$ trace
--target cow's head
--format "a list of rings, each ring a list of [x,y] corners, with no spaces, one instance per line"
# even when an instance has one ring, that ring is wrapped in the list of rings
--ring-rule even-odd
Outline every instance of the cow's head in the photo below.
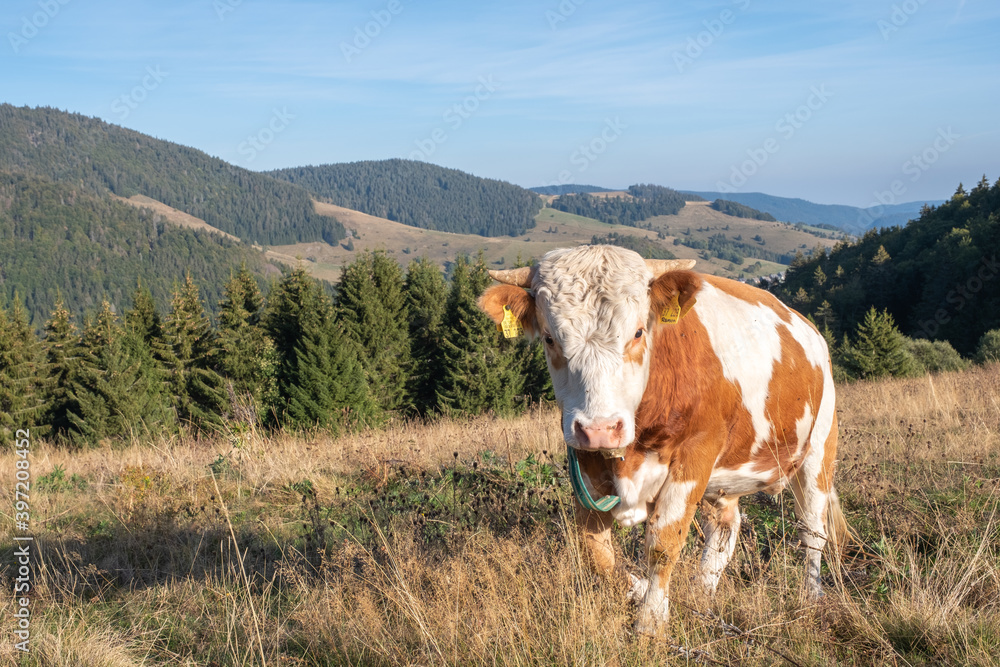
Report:
[[[506,284],[490,287],[480,298],[479,306],[499,324],[508,306],[530,336],[542,338],[548,366],[562,414],[563,435],[568,444],[580,450],[611,452],[631,444],[635,437],[635,413],[643,396],[649,376],[653,332],[665,308],[678,307],[682,314],[694,304],[693,295],[700,283],[696,275],[686,270],[695,265],[693,260],[644,260],[636,253],[619,247],[599,245],[549,251],[534,267],[502,271],[489,271],[493,279]]]

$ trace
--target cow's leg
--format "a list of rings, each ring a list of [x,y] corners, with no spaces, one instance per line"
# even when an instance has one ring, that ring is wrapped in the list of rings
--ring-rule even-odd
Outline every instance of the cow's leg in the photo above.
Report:
[[[826,546],[829,537],[826,523],[827,513],[833,491],[832,480],[836,451],[837,421],[834,417],[832,428],[825,439],[812,442],[811,448],[800,468],[792,478],[791,482],[799,528],[800,541],[805,551],[806,578],[805,585],[807,595],[814,599],[823,596],[820,576],[822,552]]]
[[[723,497],[712,503],[705,501],[702,504],[703,519],[701,524],[705,539],[705,545],[700,564],[700,580],[707,593],[714,595],[721,576],[731,558],[735,548],[741,520],[737,497]]]
[[[695,479],[675,480],[671,474],[656,500],[654,512],[647,522],[646,537],[646,547],[649,581],[647,589],[639,610],[635,631],[643,634],[660,635],[665,631],[669,610],[669,583],[671,574],[686,538],[698,504],[707,484],[708,476],[707,472],[702,480],[700,475]]]
[[[575,510],[575,517],[582,550],[585,558],[592,568],[599,573],[606,576],[610,575],[614,570],[616,558],[611,538],[611,529],[613,522],[613,516],[608,512],[593,511],[586,509],[574,498]]]

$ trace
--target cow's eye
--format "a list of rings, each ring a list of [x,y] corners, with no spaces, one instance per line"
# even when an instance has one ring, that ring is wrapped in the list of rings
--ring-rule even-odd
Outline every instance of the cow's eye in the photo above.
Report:
[[[643,333],[643,329],[641,327],[635,334],[634,338],[636,339],[640,339],[642,337]]]

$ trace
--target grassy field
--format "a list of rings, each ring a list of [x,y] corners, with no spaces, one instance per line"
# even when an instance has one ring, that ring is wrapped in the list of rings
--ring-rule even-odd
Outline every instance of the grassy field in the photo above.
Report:
[[[802,572],[788,496],[746,498],[741,507],[748,516],[734,558],[714,599],[705,598],[689,581],[700,552],[695,530],[673,581],[669,640],[633,636],[634,608],[626,601],[624,581],[598,579],[583,566],[572,529],[572,511],[557,416],[552,408],[537,408],[519,418],[405,423],[335,439],[323,433],[266,435],[243,429],[208,438],[140,442],[71,453],[39,441],[32,445],[31,512],[36,551],[30,654],[15,652],[10,602],[0,618],[0,665],[637,665],[686,663],[738,665],[996,665],[1000,659],[1000,486],[1000,367],[908,380],[852,384],[840,388],[841,440],[837,483],[847,517],[863,542],[825,575],[827,596],[816,605],[800,598]],[[7,509],[0,533],[0,574],[6,591],[14,587],[13,522]],[[15,459],[8,449],[0,458],[5,506],[12,508]],[[618,531],[618,546],[634,562],[642,542],[640,529]]]

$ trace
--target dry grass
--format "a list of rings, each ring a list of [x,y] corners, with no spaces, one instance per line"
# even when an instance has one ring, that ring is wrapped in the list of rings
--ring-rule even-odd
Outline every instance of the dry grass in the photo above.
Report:
[[[865,544],[827,576],[828,595],[816,606],[800,599],[802,569],[794,541],[794,521],[784,497],[747,499],[740,546],[714,600],[688,585],[699,554],[694,534],[674,579],[670,641],[634,637],[622,582],[594,578],[583,565],[572,530],[570,497],[555,460],[562,461],[557,415],[543,408],[511,421],[485,417],[468,422],[403,423],[334,440],[322,433],[299,435],[240,432],[203,440],[144,442],[74,453],[36,442],[33,452],[32,518],[42,558],[36,564],[32,652],[20,657],[9,640],[0,645],[0,663],[32,665],[612,664],[617,665],[673,664],[695,659],[712,664],[955,664],[992,665],[1000,654],[1000,550],[997,546],[1000,466],[1000,377],[996,366],[914,380],[854,384],[841,388],[841,458],[837,482],[849,520]],[[624,558],[638,554],[641,532],[621,530],[617,537]],[[10,591],[12,548],[5,547],[0,565],[3,583]],[[3,455],[4,476],[13,476],[13,456]],[[0,627],[9,638],[12,618],[5,612]],[[9,545],[10,521],[0,533]],[[12,484],[2,485],[10,506]]]

